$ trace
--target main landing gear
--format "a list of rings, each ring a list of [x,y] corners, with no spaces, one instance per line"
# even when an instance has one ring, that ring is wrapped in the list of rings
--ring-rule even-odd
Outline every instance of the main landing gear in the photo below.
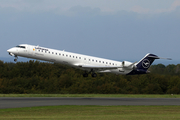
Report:
[[[93,77],[97,77],[97,74],[96,73],[92,73],[91,76]]]
[[[97,77],[97,75],[92,69],[89,73],[91,73],[92,78],[93,77]],[[88,77],[88,74],[86,71],[83,75],[83,77]]]
[[[83,75],[83,77],[88,77],[88,73],[85,72]]]

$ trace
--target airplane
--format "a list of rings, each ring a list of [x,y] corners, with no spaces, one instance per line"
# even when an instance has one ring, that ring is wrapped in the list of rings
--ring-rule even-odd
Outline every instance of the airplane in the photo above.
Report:
[[[15,57],[14,61],[16,62],[18,58],[18,56],[23,57],[35,59],[52,62],[57,63],[66,64],[76,68],[78,68],[85,71],[83,75],[83,77],[88,77],[89,72],[93,78],[97,76],[96,72],[97,73],[112,73],[116,74],[129,75],[144,74],[149,73],[148,69],[155,59],[165,59],[172,60],[169,58],[161,58],[153,54],[148,53],[138,62],[134,62],[134,63],[126,61],[121,62],[102,58],[85,55],[69,52],[62,50],[57,50],[43,47],[25,44],[21,44],[19,45],[14,47],[7,50],[8,54]]]

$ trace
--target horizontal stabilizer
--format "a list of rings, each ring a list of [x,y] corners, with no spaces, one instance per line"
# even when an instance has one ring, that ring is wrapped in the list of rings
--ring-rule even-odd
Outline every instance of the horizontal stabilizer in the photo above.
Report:
[[[164,58],[156,56],[148,56],[149,58],[158,59],[162,59],[173,60],[170,58]]]

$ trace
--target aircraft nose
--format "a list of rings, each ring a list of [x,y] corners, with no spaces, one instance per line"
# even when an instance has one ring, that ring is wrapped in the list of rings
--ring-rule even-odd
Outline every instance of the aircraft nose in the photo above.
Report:
[[[15,48],[11,48],[6,51],[10,53],[15,53],[16,51],[16,49]]]
[[[16,49],[15,48],[11,48],[6,51],[10,54],[8,55],[15,56],[16,52]]]
[[[10,49],[9,49],[6,51],[10,53],[13,52],[12,48]]]

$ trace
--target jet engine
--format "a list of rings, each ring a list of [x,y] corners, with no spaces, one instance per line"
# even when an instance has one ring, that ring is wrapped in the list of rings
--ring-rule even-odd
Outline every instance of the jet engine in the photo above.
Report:
[[[137,68],[138,67],[134,64],[137,62],[133,63],[127,61],[123,61],[122,64],[123,68],[136,70]]]

